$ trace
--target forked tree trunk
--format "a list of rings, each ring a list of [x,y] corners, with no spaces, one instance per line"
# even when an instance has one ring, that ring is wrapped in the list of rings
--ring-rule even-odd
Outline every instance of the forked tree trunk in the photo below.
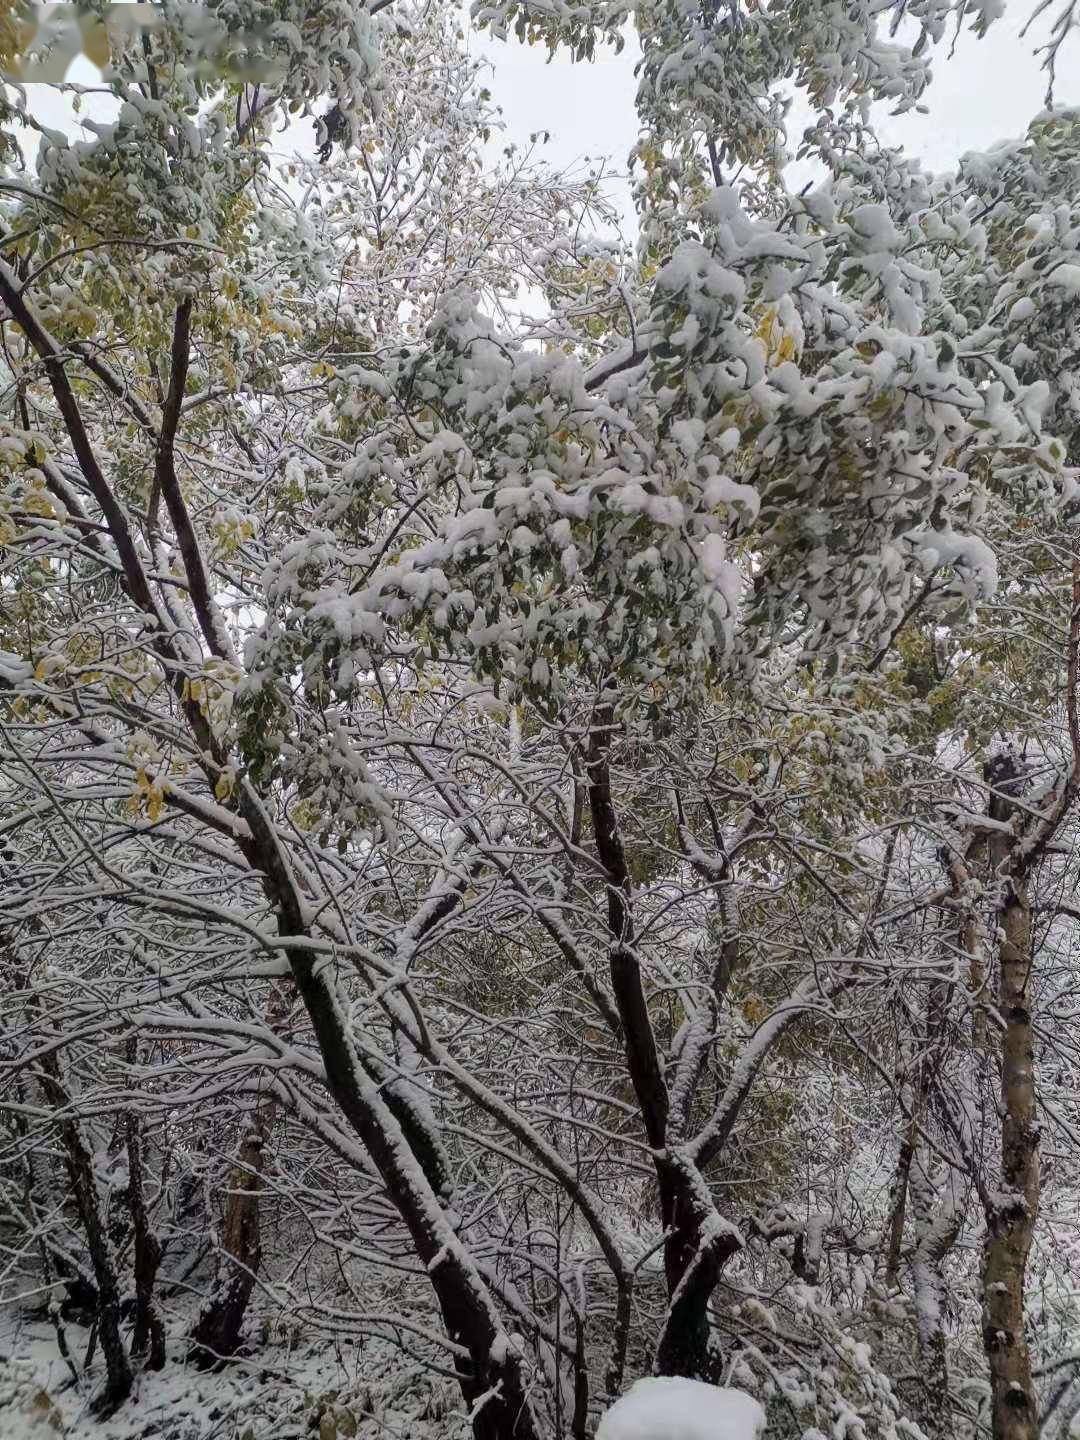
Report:
[[[719,1220],[703,1177],[698,1173],[680,1176],[676,1186],[669,1181],[668,1196],[662,1196],[670,1235],[664,1254],[669,1303],[657,1345],[653,1368],[656,1374],[710,1380],[715,1379],[716,1360],[710,1346],[711,1330],[708,1307],[725,1263],[741,1246],[737,1231]]]

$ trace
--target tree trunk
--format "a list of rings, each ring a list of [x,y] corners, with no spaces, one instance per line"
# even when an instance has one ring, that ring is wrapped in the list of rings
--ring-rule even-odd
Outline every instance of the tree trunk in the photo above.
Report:
[[[427,1268],[450,1340],[466,1352],[457,1370],[476,1440],[535,1440],[539,1430],[524,1380],[521,1356],[511,1344],[475,1262],[456,1234],[400,1120],[362,1064],[333,981],[313,949],[299,943],[285,949],[292,975],[311,1022],[325,1067],[328,1088],[383,1179],[388,1194],[408,1228],[420,1262]],[[12,316],[40,357],[81,470],[103,514],[131,600],[146,616],[157,617],[160,612],[126,515],[98,461],[64,365],[62,352],[25,299],[13,270],[0,263],[0,290]],[[181,411],[188,362],[190,307],[182,302],[175,315],[170,380],[156,454],[155,480],[169,507],[196,615],[211,654],[230,659],[230,649],[173,465],[172,448]],[[252,782],[243,778],[235,802],[249,835],[237,839],[244,856],[261,875],[283,936],[307,941],[311,929],[290,864]],[[170,677],[178,706],[205,761],[206,779],[213,787],[227,758],[198,702],[187,691],[173,636],[157,634],[153,647]]]
[[[263,1113],[270,1107],[262,1106],[256,1111],[250,1130],[241,1143],[236,1164],[230,1176],[222,1223],[218,1270],[213,1293],[200,1315],[192,1333],[192,1340],[206,1362],[233,1355],[239,1349],[243,1324],[261,1258],[259,1191],[262,1180],[263,1151],[274,1115]]]
[[[328,1086],[382,1176],[389,1196],[408,1227],[418,1258],[431,1279],[450,1341],[466,1350],[467,1358],[454,1359],[462,1394],[471,1411],[474,1440],[537,1440],[539,1431],[525,1385],[521,1356],[510,1342],[475,1263],[451,1227],[403,1131],[377,1087],[366,1076],[352,1044],[340,1004],[325,970],[308,950],[294,949],[288,953],[299,991],[313,1024],[326,1068]]]
[[[60,1124],[66,1166],[72,1191],[86,1237],[98,1293],[96,1327],[106,1365],[106,1384],[94,1403],[94,1411],[103,1417],[113,1414],[127,1398],[133,1384],[133,1374],[120,1329],[120,1295],[114,1254],[108,1238],[91,1156],[83,1138],[80,1124],[74,1117],[71,1099],[61,1081],[55,1052],[43,1062],[42,1087],[51,1104],[68,1115]]]
[[[36,1077],[45,1099],[58,1113],[65,1168],[87,1243],[97,1291],[94,1334],[99,1336],[106,1365],[106,1384],[91,1405],[94,1413],[105,1418],[113,1413],[126,1401],[133,1383],[133,1374],[120,1329],[120,1295],[115,1256],[110,1243],[90,1151],[86,1145],[73,1099],[65,1085],[57,1049],[47,1046]],[[17,986],[26,992],[28,1008],[41,1020],[41,1005],[27,975],[17,975]]]
[[[1039,1204],[1039,1130],[1036,1122],[1033,1036],[1030,1003],[1031,914],[1023,875],[1005,876],[998,919],[1003,938],[999,950],[998,1011],[1004,1027],[1001,1050],[1001,1187],[989,1197],[983,1269],[983,1337],[990,1370],[993,1440],[1037,1440],[1039,1425],[1029,1348],[1024,1327],[1025,1273]]]
[[[229,1178],[224,1207],[214,1289],[197,1320],[191,1337],[203,1362],[234,1355],[240,1345],[243,1325],[261,1259],[261,1238],[259,1193],[264,1172],[265,1156],[279,1109],[274,1095],[258,1098]],[[266,1022],[273,1033],[280,1034],[286,1025],[292,1004],[293,987],[273,984],[266,1008]]]
[[[379,1083],[365,1070],[340,1002],[335,982],[321,956],[299,944],[285,948],[293,980],[312,1025],[325,1069],[327,1087],[381,1176],[388,1195],[408,1229],[419,1260],[426,1269],[450,1340],[466,1352],[454,1360],[463,1397],[470,1411],[474,1440],[538,1440],[538,1425],[525,1384],[521,1355],[511,1343],[477,1265],[449,1223],[436,1191]],[[242,783],[240,809],[253,837],[244,847],[251,861],[263,871],[265,887],[275,904],[280,934],[306,939],[305,918],[293,878],[262,805],[249,782]],[[411,1110],[411,1118],[421,1127],[423,1118]]]
[[[670,1096],[653,1029],[634,940],[631,881],[611,791],[609,749],[615,718],[611,705],[601,704],[596,713],[586,761],[588,796],[597,853],[606,874],[610,977],[621,1027],[627,1067],[635,1092],[647,1141],[653,1153],[665,1233],[664,1259],[669,1303],[654,1358],[654,1373],[708,1379],[712,1370],[708,1305],[725,1261],[742,1246],[737,1230],[721,1220],[698,1165],[672,1139]]]
[[[943,1196],[930,1173],[931,1161],[927,1146],[918,1145],[909,1174],[909,1185],[914,1237],[910,1268],[917,1318],[920,1372],[919,1421],[930,1440],[951,1440],[953,1428],[944,1310],[945,1285],[942,1270],[943,1261],[956,1242],[962,1218],[954,1174],[946,1174]]]
[[[885,1282],[889,1290],[898,1286],[903,1247],[903,1241],[909,1182],[918,1131],[918,1122],[910,1087],[904,1086],[910,1111],[899,1150],[896,1170],[890,1194],[889,1219],[887,1228],[888,1244],[886,1253]]]
[[[708,1307],[724,1264],[743,1244],[736,1229],[720,1220],[703,1177],[697,1172],[683,1175],[666,1187],[670,1198],[664,1227],[670,1231],[664,1254],[669,1303],[656,1349],[653,1369],[656,1374],[715,1380]]]
[[[136,1295],[135,1320],[131,1346],[132,1356],[147,1356],[147,1368],[154,1370],[162,1369],[166,1359],[164,1327],[154,1299],[154,1289],[161,1258],[161,1247],[147,1215],[143,1182],[141,1126],[137,1114],[130,1110],[125,1117],[126,1141],[129,1171],[128,1200],[132,1219],[134,1242],[134,1276]]]

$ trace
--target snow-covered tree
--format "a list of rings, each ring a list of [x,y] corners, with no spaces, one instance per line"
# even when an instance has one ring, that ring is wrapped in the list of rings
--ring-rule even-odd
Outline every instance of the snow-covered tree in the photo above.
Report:
[[[563,177],[509,145],[493,168],[484,148],[501,121],[451,11],[433,4],[273,1],[252,38],[250,5],[170,6],[114,47],[104,81],[115,116],[78,139],[42,129],[16,86],[7,87],[0,251],[0,946],[0,1221],[7,1297],[40,1294],[70,1378],[105,1416],[129,1401],[135,1374],[188,1355],[209,1367],[271,1342],[276,1323],[396,1348],[479,1440],[591,1434],[600,1411],[642,1373],[738,1386],[759,1396],[774,1434],[1030,1438],[1075,1410],[1075,1302],[1067,1284],[1029,1281],[1072,1261],[1064,1227],[1077,1193],[1071,1042],[1080,620],[1076,538],[1076,115],[1051,109],[1020,139],[935,178],[874,136],[875,103],[916,106],[951,25],[989,26],[1001,7],[969,3],[638,6],[637,248],[618,239],[597,176]],[[475,22],[587,57],[632,18],[625,4],[477,7]],[[283,124],[313,117],[318,158],[275,151]],[[330,1435],[358,1419],[337,1394],[310,1417]],[[795,194],[785,181],[789,148],[814,161],[817,179]],[[802,138],[784,131],[793,87],[812,107]],[[19,126],[42,131],[34,170],[22,165]],[[1072,7],[1049,17],[1052,72]]]

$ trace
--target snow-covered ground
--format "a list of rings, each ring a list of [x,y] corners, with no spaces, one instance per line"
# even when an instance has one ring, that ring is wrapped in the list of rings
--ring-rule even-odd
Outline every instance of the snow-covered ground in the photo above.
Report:
[[[235,1360],[216,1374],[185,1362],[182,1332],[179,1327],[164,1371],[139,1373],[133,1395],[116,1415],[100,1422],[92,1417],[89,1406],[101,1379],[98,1365],[76,1387],[58,1354],[52,1326],[45,1320],[16,1319],[9,1311],[0,1332],[0,1437],[4,1440],[44,1440],[57,1434],[77,1440],[285,1440],[316,1435],[322,1440],[467,1440],[469,1433],[456,1384],[429,1374],[384,1340],[344,1343],[321,1338],[299,1341],[286,1325],[265,1334],[248,1358]],[[68,1343],[77,1362],[85,1353],[89,1333],[77,1325],[67,1325]]]

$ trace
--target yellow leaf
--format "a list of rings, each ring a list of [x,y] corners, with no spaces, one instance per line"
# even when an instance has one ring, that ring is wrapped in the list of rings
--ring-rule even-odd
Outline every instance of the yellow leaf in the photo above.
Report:
[[[103,22],[97,17],[87,17],[83,22],[83,52],[93,64],[103,69],[109,65],[111,54],[107,30]]]
[[[28,513],[46,518],[56,518],[55,508],[47,495],[37,491],[29,491],[24,500],[24,507]]]
[[[758,995],[752,994],[743,1001],[742,1008],[744,1017],[751,1023],[756,1025],[761,1023],[766,1017],[768,1013],[768,1008]]]

